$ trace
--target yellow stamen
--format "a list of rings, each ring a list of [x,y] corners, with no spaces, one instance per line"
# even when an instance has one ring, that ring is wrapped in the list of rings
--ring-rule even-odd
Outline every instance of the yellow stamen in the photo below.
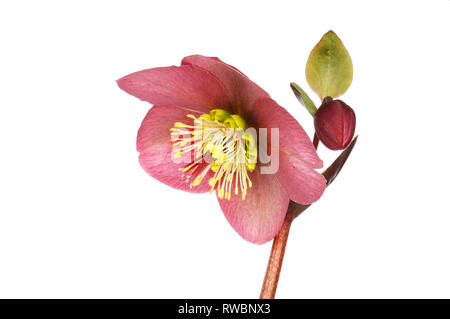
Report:
[[[257,150],[255,139],[252,134],[245,132],[247,122],[240,116],[221,109],[214,109],[208,114],[203,114],[198,117],[190,114],[186,116],[193,120],[193,125],[178,122],[174,123],[174,127],[169,130],[173,143],[173,151],[176,158],[194,151],[195,157],[192,163],[181,169],[183,173],[182,177],[187,181],[194,178],[189,187],[194,187],[200,185],[208,172],[214,173],[212,178],[209,178],[208,183],[211,188],[210,193],[216,189],[219,198],[231,200],[232,187],[234,183],[234,194],[241,192],[241,198],[245,200],[247,189],[253,187],[248,174],[256,168]],[[213,159],[208,161],[209,165],[203,165],[203,169],[197,170],[208,156]]]

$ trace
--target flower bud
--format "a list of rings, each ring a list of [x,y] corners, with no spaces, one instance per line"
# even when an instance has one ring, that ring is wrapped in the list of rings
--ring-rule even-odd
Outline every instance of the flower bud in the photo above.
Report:
[[[352,108],[340,100],[333,100],[329,97],[326,97],[314,117],[314,124],[317,135],[322,143],[328,148],[332,150],[340,150],[345,148],[349,144],[353,137],[355,131],[356,117]]]

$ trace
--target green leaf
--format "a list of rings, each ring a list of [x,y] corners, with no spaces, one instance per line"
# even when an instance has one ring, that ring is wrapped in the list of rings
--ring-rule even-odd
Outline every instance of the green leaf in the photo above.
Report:
[[[328,187],[334,180],[337,177],[348,158],[351,153],[358,138],[357,135],[347,147],[336,159],[322,174],[325,178],[327,182]],[[287,214],[294,219],[300,215],[304,211],[312,205],[304,205],[300,204],[290,201]]]
[[[291,81],[290,86],[298,100],[308,111],[313,117],[317,111],[317,109],[315,105],[311,99],[309,97],[304,90],[302,90],[300,86],[293,82],[292,83]]]
[[[309,85],[319,96],[322,100],[328,96],[335,98],[341,96],[349,87],[352,81],[353,75],[353,68],[351,59],[348,52],[339,38],[334,32],[330,30],[322,38],[312,50],[308,59],[306,67],[306,78]]]

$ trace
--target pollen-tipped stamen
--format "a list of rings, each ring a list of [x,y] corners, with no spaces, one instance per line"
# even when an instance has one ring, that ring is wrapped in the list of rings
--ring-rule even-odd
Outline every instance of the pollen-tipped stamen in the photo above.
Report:
[[[216,189],[219,198],[231,199],[233,184],[235,196],[241,191],[242,200],[246,197],[247,189],[253,187],[248,173],[253,171],[256,167],[257,151],[254,135],[246,132],[246,121],[238,115],[233,114],[221,109],[214,109],[208,114],[204,114],[198,117],[190,114],[186,116],[194,121],[193,125],[178,122],[174,123],[174,127],[170,129],[173,145],[174,156],[178,158],[186,154],[193,156],[192,162],[184,168],[180,168],[183,177],[187,182],[191,181],[190,187],[199,186],[210,170],[215,173],[208,181],[211,193]],[[209,160],[203,169],[198,169],[205,160]]]

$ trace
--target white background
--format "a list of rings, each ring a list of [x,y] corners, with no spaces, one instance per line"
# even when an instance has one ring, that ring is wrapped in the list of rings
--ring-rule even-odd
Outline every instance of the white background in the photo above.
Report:
[[[175,298],[258,297],[271,245],[253,245],[241,239],[226,222],[214,196],[188,194],[170,188],[149,177],[138,164],[135,143],[137,130],[150,105],[122,92],[114,81],[129,73],[146,68],[178,64],[185,55],[196,54],[216,56],[242,70],[290,111],[311,135],[313,125],[309,114],[298,104],[288,85],[295,80],[318,102],[306,83],[304,69],[309,52],[322,35],[331,28],[340,36],[353,58],[354,82],[342,99],[356,110],[359,141],[340,176],[319,201],[293,223],[277,294],[281,298],[337,298],[450,297],[450,219],[448,178],[450,113],[449,92],[449,61],[450,1],[240,1],[2,1],[0,10],[0,297]],[[320,147],[319,154],[328,165],[337,154]]]

